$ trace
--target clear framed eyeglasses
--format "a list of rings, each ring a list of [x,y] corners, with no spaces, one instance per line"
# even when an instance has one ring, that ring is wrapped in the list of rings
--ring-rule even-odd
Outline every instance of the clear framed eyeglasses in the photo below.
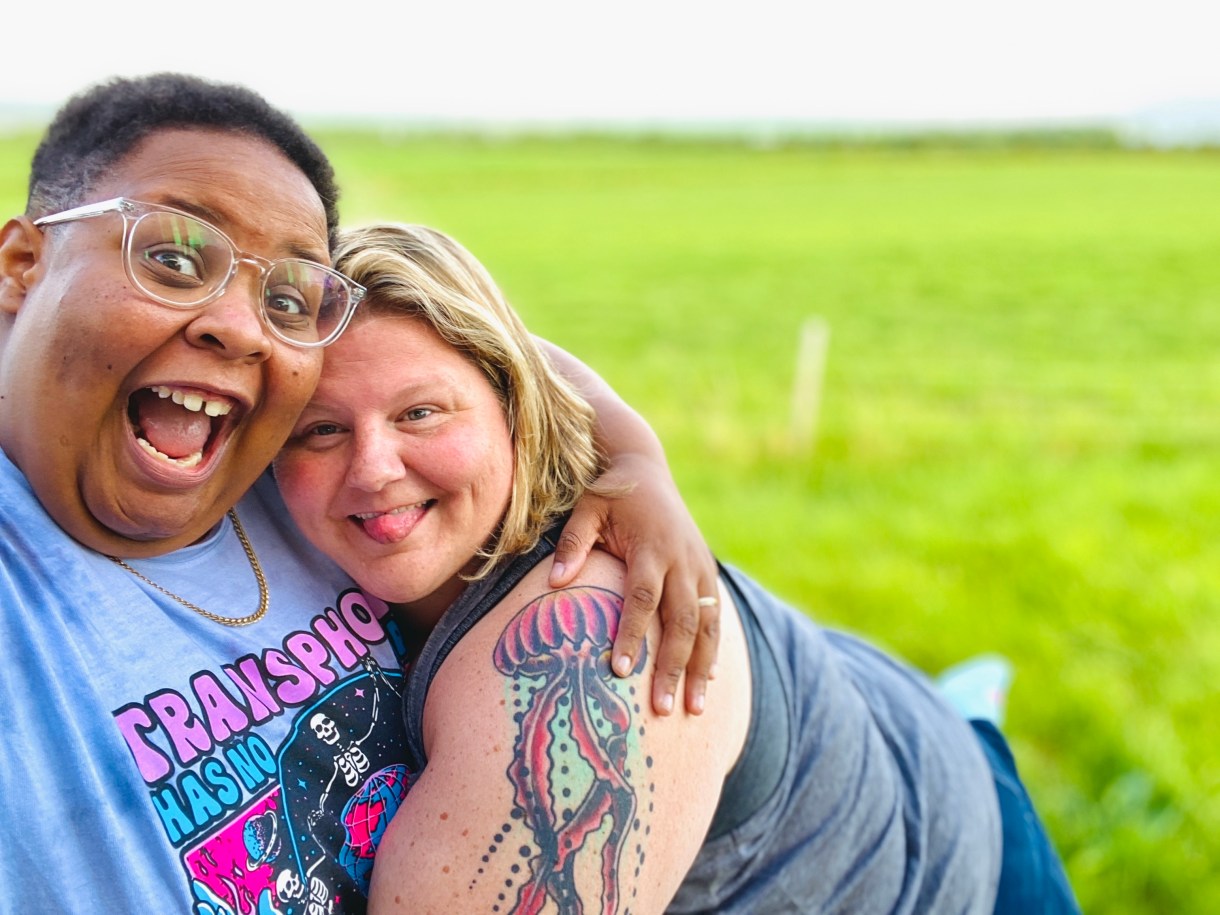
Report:
[[[287,343],[298,347],[322,347],[338,339],[365,293],[365,289],[331,268],[310,260],[293,258],[269,260],[243,252],[219,229],[194,215],[166,206],[120,197],[63,211],[37,219],[33,224],[41,228],[117,212],[124,220],[123,257],[125,271],[131,283],[152,301],[178,309],[200,308],[221,296],[244,262],[253,266],[260,274],[261,317],[272,334]]]

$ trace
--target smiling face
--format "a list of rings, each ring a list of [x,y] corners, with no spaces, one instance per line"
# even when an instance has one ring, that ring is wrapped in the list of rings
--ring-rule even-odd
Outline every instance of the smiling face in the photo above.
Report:
[[[330,555],[368,591],[388,601],[405,605],[417,623],[430,625],[460,592],[464,584],[460,577],[495,530],[508,503],[513,479],[513,448],[500,400],[483,373],[421,320],[400,315],[358,319],[328,351],[325,370],[316,393],[275,464],[276,479],[296,522],[316,546]]]
[[[244,265],[221,297],[199,310],[176,309],[151,302],[130,285],[122,261],[123,218],[115,213],[38,229],[23,219],[9,221],[0,239],[0,446],[24,473],[47,510],[68,533],[94,550],[122,556],[151,556],[184,546],[203,536],[243,494],[274,455],[312,391],[321,367],[322,352],[293,347],[269,335],[259,316],[257,272]],[[93,190],[89,202],[122,196],[190,211],[225,232],[241,250],[266,258],[301,257],[329,263],[323,204],[305,175],[268,142],[229,132],[177,128],[152,133],[114,166]]]

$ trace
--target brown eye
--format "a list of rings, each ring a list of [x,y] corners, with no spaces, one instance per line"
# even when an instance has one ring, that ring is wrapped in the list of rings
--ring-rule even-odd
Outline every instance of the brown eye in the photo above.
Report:
[[[205,270],[204,266],[197,252],[191,249],[174,247],[161,246],[156,248],[149,248],[144,251],[141,260],[146,272],[151,279],[165,285],[181,287],[194,287],[202,284]]]

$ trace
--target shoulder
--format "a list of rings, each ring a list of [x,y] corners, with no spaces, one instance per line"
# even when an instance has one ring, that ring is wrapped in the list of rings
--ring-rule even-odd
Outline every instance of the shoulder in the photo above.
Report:
[[[463,636],[441,664],[429,689],[424,710],[424,738],[430,760],[443,744],[469,739],[470,726],[455,730],[456,722],[468,722],[476,704],[490,711],[496,721],[486,723],[494,731],[504,722],[502,700],[509,699],[508,708],[521,709],[525,702],[519,694],[524,690],[532,695],[537,683],[549,683],[552,678],[586,674],[614,689],[608,663],[622,605],[623,568],[617,560],[600,553],[593,555],[574,585],[555,591],[548,586],[549,562],[539,562]]]
[[[748,728],[749,690],[744,648],[732,637],[722,649],[725,690],[717,689],[704,716],[654,717],[649,700],[653,663],[645,658],[631,677],[616,678],[609,669],[609,656],[622,605],[623,566],[609,556],[595,553],[574,586],[557,591],[547,588],[548,563],[539,564],[462,639],[440,668],[428,696],[423,720],[429,761],[377,857],[383,880],[394,881],[392,874],[465,870],[449,889],[473,909],[506,891],[522,905],[567,904],[579,898],[587,909],[660,911],[672,896],[703,842],[724,780]],[[429,893],[443,888],[429,880]]]
[[[537,564],[492,608],[464,641],[468,650],[483,652],[490,647],[498,672],[507,675],[531,655],[551,654],[558,650],[571,655],[596,655],[599,650],[609,648],[616,634],[623,601],[622,592],[625,571],[620,561],[600,552],[593,552],[578,579],[565,589],[553,590],[548,585],[549,563],[544,561]]]

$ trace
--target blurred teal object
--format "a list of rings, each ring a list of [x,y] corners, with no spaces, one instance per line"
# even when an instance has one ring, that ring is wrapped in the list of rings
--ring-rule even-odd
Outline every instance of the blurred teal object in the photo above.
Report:
[[[1014,674],[1013,666],[1005,657],[995,654],[986,654],[971,658],[942,672],[935,680],[937,687],[948,702],[967,720],[986,720],[998,727],[1002,727],[1008,693]]]

